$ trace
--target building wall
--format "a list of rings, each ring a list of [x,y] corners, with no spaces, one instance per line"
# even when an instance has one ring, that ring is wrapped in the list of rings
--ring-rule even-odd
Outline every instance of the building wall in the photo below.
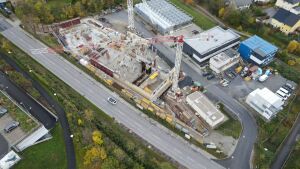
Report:
[[[277,0],[275,5],[279,7],[283,8],[289,11],[293,8],[299,5],[299,3],[295,4],[291,4],[289,3],[284,0]]]
[[[300,26],[300,21],[299,21],[292,27],[291,27],[288,25],[286,25],[280,22],[273,18],[271,20],[271,25],[276,28],[277,28],[281,29],[279,30],[286,34],[292,33],[293,32],[297,30]]]
[[[252,52],[250,48],[249,48],[243,43],[241,43],[238,51],[243,59],[247,61],[249,61],[251,55],[251,51]]]
[[[254,56],[253,53],[252,49],[251,49],[246,45],[243,43],[241,43],[239,49],[240,50],[238,50],[241,55],[242,59],[251,63],[253,63],[260,66],[264,66],[268,64],[272,61],[273,61],[277,51],[273,52],[274,53],[270,53],[265,57],[263,58],[258,56]],[[251,55],[257,58],[262,61],[264,62],[261,64],[259,64],[254,61],[250,58],[251,56]]]
[[[238,38],[219,47],[213,50],[202,55],[196,50],[190,46],[186,43],[184,41],[183,48],[183,52],[189,56],[198,63],[201,63],[214,56],[228,49],[238,45],[239,43],[239,38]]]

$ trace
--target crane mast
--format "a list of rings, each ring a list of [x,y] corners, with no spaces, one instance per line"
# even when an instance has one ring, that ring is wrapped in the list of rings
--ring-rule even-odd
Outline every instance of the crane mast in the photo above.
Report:
[[[172,80],[172,90],[173,92],[177,92],[179,88],[178,89],[178,84],[180,71],[182,59],[183,42],[183,36],[179,36],[178,38],[177,36],[176,47],[175,68]]]
[[[127,0],[128,19],[128,29],[132,31],[135,29],[134,24],[134,17],[133,4],[133,0]]]

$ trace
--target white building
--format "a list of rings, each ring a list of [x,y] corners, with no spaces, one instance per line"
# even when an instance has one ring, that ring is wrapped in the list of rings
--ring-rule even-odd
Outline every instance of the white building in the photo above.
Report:
[[[246,99],[246,103],[254,109],[262,116],[268,121],[270,121],[279,111],[283,109],[284,102],[283,102],[281,98],[267,88],[260,89],[258,88],[249,94]]]
[[[162,34],[166,34],[171,33],[176,30],[182,27],[191,23],[193,18],[182,11],[175,6],[169,3],[168,1],[164,0],[150,0],[145,3],[140,3],[135,5],[134,9],[137,14],[144,20],[152,25],[158,31]]]
[[[235,65],[239,62],[240,58],[240,56],[238,52],[232,49],[229,49],[225,51],[211,58],[210,57],[209,63],[210,69],[211,69],[216,73],[218,74],[223,72]]]
[[[189,105],[200,115],[203,120],[204,120],[209,124],[211,128],[215,128],[216,127],[223,122],[224,122],[225,117],[222,112],[219,111],[214,105],[203,93],[199,92],[194,92],[186,97],[186,100]]]
[[[233,30],[229,29],[226,30],[218,26],[216,26],[199,34],[195,36],[190,38],[184,39],[183,50],[184,53],[189,56],[198,63],[199,63],[203,62],[216,55],[228,49],[238,45],[240,42],[240,36],[236,33]]]

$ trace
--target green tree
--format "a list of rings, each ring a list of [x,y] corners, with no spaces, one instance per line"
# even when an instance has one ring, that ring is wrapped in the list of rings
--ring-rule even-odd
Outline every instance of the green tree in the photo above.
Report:
[[[74,17],[75,15],[75,9],[74,11],[73,6],[69,5],[70,6],[66,6],[64,9],[65,14],[68,19],[70,19]]]
[[[96,130],[97,131],[94,131],[92,135],[92,139],[95,144],[102,145],[103,143],[102,137],[102,133],[100,131]]]
[[[110,158],[105,159],[102,164],[101,167],[101,169],[118,169],[120,168],[120,164],[118,160],[112,157],[108,157]]]
[[[221,18],[223,18],[225,13],[225,8],[223,7],[224,8],[220,8],[218,12],[218,16]]]
[[[2,47],[1,45],[2,49],[3,49],[8,52],[12,50],[12,46],[11,45],[9,41],[8,43],[8,41],[3,39],[2,42]]]
[[[287,51],[290,53],[294,53],[296,50],[300,45],[297,41],[293,40],[294,41],[290,41],[287,47]]]
[[[89,166],[94,166],[90,168],[94,168],[96,167],[100,168],[102,161],[106,159],[107,157],[107,155],[104,149],[105,148],[99,147],[92,147],[92,148],[86,151],[84,158],[84,165],[88,167]]]

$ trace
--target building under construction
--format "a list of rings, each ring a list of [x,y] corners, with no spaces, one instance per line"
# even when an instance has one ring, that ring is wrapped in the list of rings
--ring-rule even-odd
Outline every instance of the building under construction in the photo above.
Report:
[[[81,21],[75,25],[71,25],[71,27],[61,27],[59,30],[60,39],[62,39],[65,46],[80,62],[83,66],[91,66],[104,73],[126,88],[129,88],[147,99],[154,101],[171,86],[172,82],[171,76],[172,72],[169,67],[166,67],[160,59],[149,48],[149,40],[144,39],[132,33],[128,32],[125,34],[120,33],[108,27],[104,27],[100,21],[91,18],[81,19]]]

